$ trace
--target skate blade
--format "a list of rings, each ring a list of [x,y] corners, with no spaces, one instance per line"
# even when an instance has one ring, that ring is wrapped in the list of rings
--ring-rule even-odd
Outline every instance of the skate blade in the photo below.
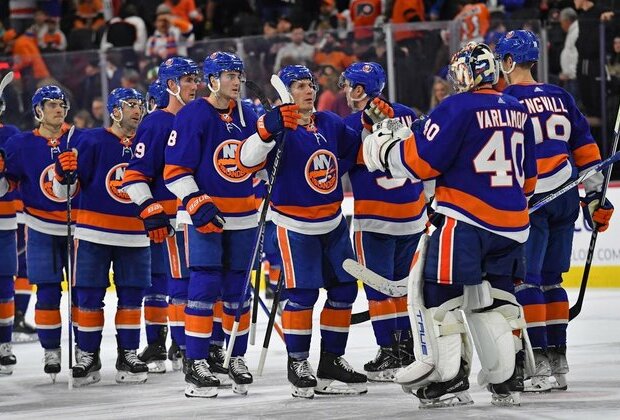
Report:
[[[325,379],[317,378],[317,385],[315,388],[315,393],[322,395],[359,395],[367,392],[367,383],[345,383],[331,379]]]
[[[173,371],[181,371],[183,368],[183,364],[182,359],[178,359],[174,360],[171,360],[172,368]]]
[[[367,377],[369,381],[376,382],[393,382],[395,374],[398,369],[385,369],[385,370],[373,372],[365,371]]]
[[[4,375],[9,376],[7,375],[12,375],[14,365],[4,365],[0,366],[0,375]]]
[[[567,384],[566,379],[564,374],[557,374],[553,376],[554,381],[551,381],[552,391],[566,391],[568,387],[567,388]]]
[[[541,393],[550,392],[553,387],[548,377],[543,377],[545,378],[535,380],[531,378],[524,381],[524,387],[523,392],[532,393]]]
[[[12,344],[19,344],[35,342],[39,341],[38,335],[36,333],[34,334],[30,334],[18,332],[13,332],[12,335]]]
[[[122,384],[141,384],[146,382],[148,378],[147,372],[135,373],[124,371],[117,371],[115,379],[117,383]]]
[[[447,394],[435,399],[420,399],[419,409],[429,409],[451,407],[469,405],[473,404],[474,402],[470,395],[468,391],[464,391],[456,393]]]
[[[247,395],[248,391],[248,384],[237,384],[233,382],[232,385],[232,390],[235,394],[242,395]]]
[[[495,406],[506,407],[520,406],[520,394],[517,392],[509,394],[492,394],[491,404]]]
[[[197,387],[193,385],[187,384],[185,390],[185,396],[188,398],[213,398],[217,397],[218,393],[218,387]]]
[[[56,383],[56,379],[57,375],[56,373],[49,373],[49,375],[52,381],[52,384],[55,384]]]
[[[90,385],[97,383],[101,380],[101,376],[99,371],[96,371],[91,373],[85,377],[82,378],[78,378],[74,377],[73,380],[73,386],[77,388],[78,387],[82,387]]]
[[[158,361],[153,361],[148,363],[147,365],[149,370],[148,373],[162,374],[166,373],[166,365],[165,360],[156,360]]]
[[[296,387],[293,385],[291,385],[292,391],[292,396],[296,398],[298,398],[313,399],[315,394],[314,388],[310,387],[308,388],[304,388]]]

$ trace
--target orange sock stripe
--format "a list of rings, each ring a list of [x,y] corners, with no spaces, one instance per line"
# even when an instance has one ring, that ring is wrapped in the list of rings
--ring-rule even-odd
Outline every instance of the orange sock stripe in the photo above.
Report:
[[[269,275],[269,281],[273,286],[277,285],[281,272],[281,268],[278,266],[270,266]]]
[[[78,326],[79,324],[79,308],[76,306],[72,305],[71,314],[72,322],[74,326]]]
[[[186,304],[168,304],[168,315],[170,326],[185,326],[185,310]]]
[[[525,305],[523,306],[525,317],[528,327],[533,327],[544,326],[546,321],[546,311],[545,304],[534,304],[530,305]]]
[[[372,321],[378,321],[388,319],[392,319],[396,317],[396,306],[393,298],[389,298],[382,301],[368,300],[369,312]]]
[[[78,317],[79,321],[78,328],[79,331],[87,332],[102,331],[104,324],[104,314],[103,310],[89,311],[78,309]]]
[[[60,309],[44,310],[46,309],[35,309],[35,324],[38,329],[53,329],[60,328],[62,324],[61,319]]]
[[[285,333],[291,334],[306,335],[312,333],[312,321],[313,309],[306,309],[308,310],[296,311],[283,310],[282,315],[282,327]]]
[[[144,311],[145,325],[166,325],[168,321],[168,307],[159,307],[145,306]]]
[[[185,333],[190,336],[200,338],[207,338],[211,337],[213,325],[213,316],[204,316],[185,314]]]
[[[250,322],[250,312],[245,312],[247,313],[242,314],[240,318],[238,330],[238,335],[246,334],[249,330]],[[223,331],[227,334],[231,333],[234,322],[235,316],[224,313],[222,319],[222,327]]]
[[[139,329],[141,322],[141,308],[131,309],[121,308],[117,310],[115,317],[115,325],[117,329]]]
[[[553,323],[568,323],[569,313],[569,302],[554,302],[552,303],[546,303],[546,321]]]
[[[15,280],[15,294],[32,294],[33,288],[33,287],[29,282],[28,278],[24,277],[17,277]]]
[[[351,321],[351,309],[342,309],[324,308],[321,313],[320,320],[321,328],[324,329],[336,328],[339,329],[345,329],[348,331]]]
[[[213,307],[213,314],[214,318],[221,319],[222,319],[223,313],[223,303],[221,300],[217,300]]]
[[[9,325],[13,323],[15,308],[14,301],[13,300],[0,303],[0,325]]]

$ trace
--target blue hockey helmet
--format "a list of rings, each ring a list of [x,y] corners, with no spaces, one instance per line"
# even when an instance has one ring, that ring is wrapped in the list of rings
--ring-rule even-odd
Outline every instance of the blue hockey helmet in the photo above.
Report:
[[[52,100],[58,100],[63,101],[65,107],[68,112],[70,105],[68,99],[65,93],[58,86],[52,85],[45,85],[36,90],[32,98],[31,105],[32,103],[32,110],[36,118],[39,118],[35,109],[38,106],[42,106],[45,101]]]
[[[108,114],[112,114],[115,108],[122,108],[122,103],[134,99],[140,101],[143,105],[144,101],[144,97],[140,92],[135,89],[131,88],[117,88],[112,90],[108,96],[107,105]]]
[[[217,78],[222,72],[231,71],[237,71],[243,74],[244,72],[244,65],[242,60],[234,54],[220,51],[211,54],[204,60],[203,69],[204,76],[209,84],[211,75]]]
[[[344,87],[345,80],[348,80],[352,88],[361,85],[368,96],[372,97],[376,97],[380,95],[385,87],[386,79],[386,75],[384,70],[380,64],[373,62],[356,62],[347,67],[340,77],[339,83],[339,87]]]
[[[287,88],[290,88],[291,84],[296,81],[303,80],[310,80],[316,91],[316,86],[313,74],[306,66],[300,65],[288,65],[283,68],[279,71],[278,75]]]
[[[530,62],[537,62],[539,58],[540,48],[540,42],[535,34],[528,30],[516,30],[506,33],[497,43],[495,49],[496,56],[499,61],[503,61],[506,56],[510,55],[515,63],[518,64]]]
[[[158,72],[158,77],[166,89],[168,80],[171,80],[178,84],[181,77],[192,74],[199,74],[200,70],[198,65],[191,59],[183,57],[171,57],[163,62],[160,66]]]
[[[486,44],[471,42],[453,55],[449,67],[449,71],[448,78],[456,91],[460,93],[470,91],[483,84],[496,84],[499,77],[499,66],[492,51]]]
[[[164,108],[168,105],[169,101],[169,97],[166,86],[164,84],[160,79],[156,79],[155,81],[150,84],[147,93],[146,98],[147,112],[149,113],[153,112],[157,108]],[[150,102],[154,102],[153,106]]]

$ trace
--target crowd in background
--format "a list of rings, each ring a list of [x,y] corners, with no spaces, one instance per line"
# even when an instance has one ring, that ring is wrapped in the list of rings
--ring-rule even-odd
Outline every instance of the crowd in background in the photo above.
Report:
[[[16,80],[4,95],[8,105],[4,120],[25,129],[33,127],[29,104],[31,95],[39,85],[53,83],[63,86],[72,96],[70,117],[77,126],[99,126],[104,118],[102,81],[109,91],[119,86],[136,88],[144,92],[157,75],[157,65],[170,56],[189,56],[199,62],[215,50],[234,51],[247,61],[247,78],[268,84],[269,76],[286,64],[305,64],[315,71],[320,87],[317,109],[333,111],[343,116],[350,112],[338,84],[340,72],[354,60],[375,61],[387,68],[386,34],[383,23],[446,22],[446,26],[420,30],[398,27],[393,32],[397,100],[423,113],[428,112],[450,93],[449,83],[445,80],[451,41],[483,40],[492,47],[502,34],[511,29],[526,28],[539,32],[545,27],[547,36],[549,82],[561,85],[576,97],[595,130],[601,129],[601,75],[599,48],[599,25],[605,21],[607,106],[613,120],[620,95],[620,13],[620,1],[558,0],[458,0],[110,0],[11,0],[0,2],[0,77],[10,69],[16,72]]]

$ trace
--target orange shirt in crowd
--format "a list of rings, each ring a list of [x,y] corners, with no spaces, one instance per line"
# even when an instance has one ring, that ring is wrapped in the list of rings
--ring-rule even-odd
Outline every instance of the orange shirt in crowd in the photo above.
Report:
[[[33,75],[36,79],[41,79],[50,77],[50,74],[37,45],[37,40],[34,35],[25,33],[17,38],[13,47],[14,69],[16,71],[22,70],[28,67],[32,67]]]
[[[356,40],[365,39],[372,39],[373,35],[372,28],[378,16],[382,13],[381,6],[381,0],[352,0],[350,3],[349,8],[351,20],[354,28],[354,35]]]
[[[84,18],[91,18],[103,12],[104,9],[102,0],[83,0],[78,3],[77,10],[77,15]]]
[[[342,51],[333,51],[326,53],[321,51],[317,51],[314,56],[314,60],[317,65],[324,66],[330,66],[334,67],[337,71],[342,71],[346,68],[351,64],[357,60],[355,56],[348,55]]]
[[[473,41],[479,42],[483,40],[490,26],[490,12],[484,3],[478,3],[474,4],[467,4],[455,18],[455,20],[461,20],[461,30],[460,39],[462,43]]]
[[[172,14],[183,19],[188,21],[193,20],[200,21],[202,20],[202,16],[196,6],[194,0],[180,0],[175,6],[172,1],[166,0],[165,4],[169,6]]]

